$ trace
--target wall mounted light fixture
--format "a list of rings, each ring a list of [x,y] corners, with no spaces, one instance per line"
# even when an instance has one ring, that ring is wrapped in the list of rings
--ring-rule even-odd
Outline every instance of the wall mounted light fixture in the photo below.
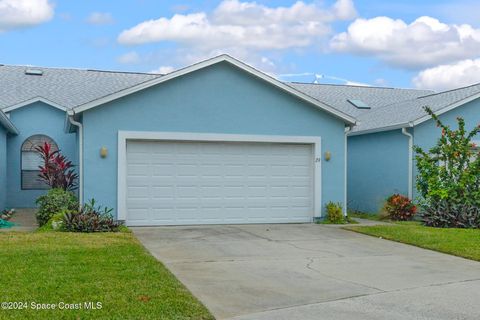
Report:
[[[101,147],[100,150],[100,157],[102,158],[106,158],[108,154],[108,151],[106,147]]]
[[[331,153],[330,151],[326,151],[325,154],[325,159],[326,161],[330,161],[331,157]]]

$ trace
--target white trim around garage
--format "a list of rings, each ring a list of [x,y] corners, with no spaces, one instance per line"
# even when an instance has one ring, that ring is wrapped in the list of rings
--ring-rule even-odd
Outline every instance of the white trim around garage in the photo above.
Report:
[[[313,191],[314,207],[313,218],[321,217],[322,175],[321,164],[322,160],[321,153],[321,137],[315,136],[292,136],[258,135],[227,134],[205,133],[167,132],[131,131],[118,131],[117,176],[117,200],[118,220],[126,220],[127,212],[126,200],[127,196],[126,192],[127,188],[126,176],[127,160],[127,141],[132,140],[172,141],[195,141],[218,142],[243,142],[276,143],[287,143],[312,144],[313,148],[314,156],[312,160],[314,163],[314,186]]]

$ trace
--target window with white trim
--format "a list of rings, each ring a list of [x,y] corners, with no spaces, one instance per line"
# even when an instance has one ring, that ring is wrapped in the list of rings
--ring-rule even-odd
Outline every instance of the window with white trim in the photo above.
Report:
[[[37,152],[35,147],[42,146],[46,143],[50,144],[53,151],[59,150],[55,141],[46,135],[37,134],[39,135],[34,135],[26,139],[21,146],[21,190],[44,190],[49,189],[49,186],[42,181],[40,181],[38,176],[40,172],[39,167],[43,164],[41,158]]]

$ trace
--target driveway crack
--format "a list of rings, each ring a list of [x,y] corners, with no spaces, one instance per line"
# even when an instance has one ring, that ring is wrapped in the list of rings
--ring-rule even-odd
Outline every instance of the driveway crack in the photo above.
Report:
[[[325,273],[320,271],[319,270],[312,267],[312,265],[315,261],[315,259],[311,257],[307,257],[308,261],[306,265],[306,268],[328,278],[338,281],[339,281],[356,285],[366,288],[372,289],[378,291],[379,293],[384,292],[388,292],[386,291],[376,287],[365,285],[365,284],[349,280],[338,278]]]

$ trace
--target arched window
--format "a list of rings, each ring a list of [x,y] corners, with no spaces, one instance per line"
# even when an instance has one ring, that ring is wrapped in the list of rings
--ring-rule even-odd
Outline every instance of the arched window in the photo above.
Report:
[[[58,150],[58,147],[54,140],[47,136],[38,134],[40,135],[34,135],[25,140],[22,145],[21,150],[21,188],[24,190],[42,190],[49,189],[49,186],[43,182],[38,180],[39,170],[39,166],[43,164],[42,160],[38,154],[35,149],[38,146],[42,146],[45,142],[51,145],[53,151]]]

